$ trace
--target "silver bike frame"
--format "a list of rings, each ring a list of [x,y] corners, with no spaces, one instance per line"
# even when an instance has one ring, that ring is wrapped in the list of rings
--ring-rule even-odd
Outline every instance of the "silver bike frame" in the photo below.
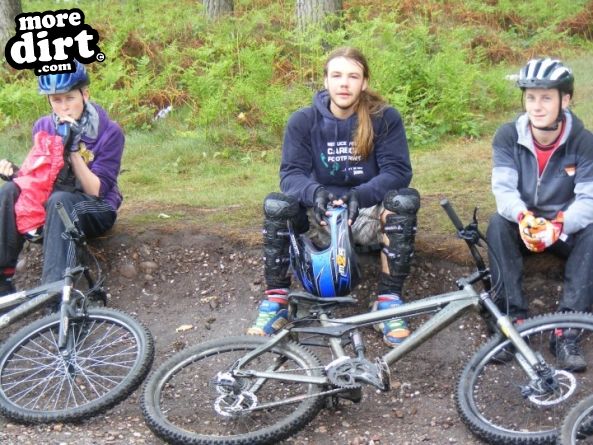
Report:
[[[27,291],[21,291],[0,297],[0,310],[17,305],[15,308],[5,313],[0,316],[0,329],[7,326],[45,304],[54,298],[58,294],[62,292],[63,280],[59,280]]]
[[[414,331],[404,342],[381,357],[387,365],[391,365],[448,326],[471,309],[477,310],[488,297],[488,294],[480,295],[470,284],[465,283],[461,290],[441,294],[408,303],[388,309],[361,314],[343,318],[331,318],[322,313],[319,318],[322,327],[310,328],[287,327],[277,333],[267,342],[239,359],[232,370],[236,376],[245,376],[313,384],[329,384],[328,378],[321,376],[309,376],[286,373],[276,373],[272,370],[260,372],[248,369],[248,362],[254,358],[271,349],[292,332],[305,332],[326,336],[335,359],[348,356],[341,345],[341,336],[334,335],[331,330],[338,326],[344,327],[346,331],[359,327],[371,325],[395,318],[405,318],[417,315],[437,312]],[[491,301],[486,306],[495,316],[502,332],[511,341],[526,360],[527,374],[539,364],[539,360],[516,330],[508,317],[500,313]],[[241,368],[247,363],[247,369]]]

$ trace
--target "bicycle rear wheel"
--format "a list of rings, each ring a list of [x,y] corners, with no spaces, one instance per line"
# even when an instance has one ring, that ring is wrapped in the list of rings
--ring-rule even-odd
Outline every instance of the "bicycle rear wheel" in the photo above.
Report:
[[[513,348],[508,340],[502,341],[501,335],[493,338],[477,352],[467,364],[461,375],[457,389],[457,407],[464,421],[474,433],[491,443],[500,444],[555,444],[563,420],[571,406],[589,394],[593,385],[593,318],[592,314],[572,313],[561,313],[532,318],[516,328],[535,353],[541,354],[547,364],[554,368],[553,372],[559,384],[556,390],[540,394],[528,393],[530,379],[515,358]],[[589,366],[582,372],[569,372],[560,369],[551,344],[552,335],[560,329],[567,330],[578,336],[579,346]]]
[[[561,428],[559,445],[578,445],[593,444],[593,394],[582,400],[570,410],[563,423]]]
[[[68,329],[72,352],[69,357],[64,357],[57,347],[60,325],[59,316],[55,314],[33,322],[10,337],[0,349],[0,412],[7,417],[24,423],[38,423],[80,420],[93,416],[117,404],[131,393],[142,381],[150,369],[154,355],[154,344],[150,332],[131,316],[115,309],[91,309],[87,316],[77,320],[71,320]]]
[[[257,379],[249,376],[249,370],[284,372],[305,376],[320,375],[322,369],[318,359],[300,345],[292,342],[281,343],[243,366],[243,376],[234,380],[240,394],[226,392],[225,387],[214,383],[218,373],[229,371],[237,360],[269,340],[265,338],[244,336],[212,341],[183,350],[161,365],[149,378],[145,386],[142,401],[142,410],[148,425],[154,433],[170,443],[181,444],[226,444],[274,444],[296,432],[309,422],[321,409],[323,398],[317,394],[323,389],[317,384],[290,382],[271,379]],[[275,403],[279,404],[262,409],[262,404]],[[280,404],[288,399],[297,397],[290,404]]]

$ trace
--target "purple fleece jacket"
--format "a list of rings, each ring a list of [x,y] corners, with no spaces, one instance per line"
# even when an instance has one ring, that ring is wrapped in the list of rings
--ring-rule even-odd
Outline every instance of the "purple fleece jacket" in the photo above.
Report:
[[[97,136],[94,140],[84,133],[81,140],[92,153],[94,158],[88,162],[89,169],[100,179],[100,188],[99,197],[107,203],[116,211],[121,204],[123,198],[118,188],[117,181],[120,169],[125,139],[123,132],[117,123],[111,120],[104,109],[96,104],[91,104],[97,112],[99,120]],[[33,140],[36,133],[43,130],[51,134],[57,134],[51,115],[40,118],[33,127]]]

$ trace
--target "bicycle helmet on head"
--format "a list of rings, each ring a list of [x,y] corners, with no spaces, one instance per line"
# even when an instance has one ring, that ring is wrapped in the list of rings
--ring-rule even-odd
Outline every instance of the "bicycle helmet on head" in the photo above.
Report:
[[[530,88],[557,89],[562,93],[568,94],[572,97],[574,89],[574,77],[572,71],[559,60],[548,58],[531,59],[520,71],[517,86],[523,90]]]
[[[90,80],[87,73],[85,66],[79,62],[75,60],[75,71],[71,73],[64,73],[43,75],[38,77],[39,93],[45,95],[66,93],[72,90],[81,88],[90,84]]]
[[[348,222],[348,213],[346,208],[342,207],[330,209],[331,213],[327,220],[330,231],[330,244],[324,248],[318,248],[304,235],[297,236],[291,231],[290,259],[292,268],[306,291],[319,297],[328,298],[348,295],[358,283],[360,278],[360,269],[352,241],[350,229]]]

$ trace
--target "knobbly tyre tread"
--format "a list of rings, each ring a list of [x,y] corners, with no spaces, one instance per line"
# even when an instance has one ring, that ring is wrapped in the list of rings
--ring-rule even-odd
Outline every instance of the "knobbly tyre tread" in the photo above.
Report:
[[[581,415],[589,416],[593,415],[593,393],[587,397],[583,399],[572,408],[564,420],[562,425],[557,443],[559,445],[573,445],[572,436],[573,429],[577,427],[577,423],[581,420]]]
[[[208,350],[227,348],[231,346],[250,345],[257,346],[268,341],[269,338],[246,335],[213,340],[184,349],[171,357],[150,374],[144,385],[141,400],[141,408],[146,422],[150,429],[159,437],[168,443],[182,445],[257,445],[276,444],[300,430],[314,418],[323,407],[324,397],[314,397],[303,403],[307,405],[303,411],[301,403],[296,409],[300,412],[291,414],[285,421],[285,425],[281,426],[274,425],[263,430],[247,433],[240,436],[232,436],[222,437],[201,435],[185,431],[168,424],[165,420],[160,418],[156,405],[156,388],[162,387],[164,376],[179,363]],[[321,363],[317,357],[306,348],[292,341],[285,341],[276,346],[273,350],[280,351],[289,349],[293,353],[300,354],[303,359],[308,362],[308,367],[320,367]]]
[[[455,396],[457,409],[463,421],[472,432],[490,444],[499,445],[524,445],[555,444],[560,430],[554,430],[537,434],[529,433],[509,432],[495,428],[481,421],[472,410],[466,399],[466,395],[471,393],[472,389],[469,384],[470,382],[469,375],[473,374],[476,367],[483,358],[504,339],[502,334],[497,333],[486,342],[470,359],[464,368],[459,378]],[[529,318],[516,329],[520,332],[531,329],[537,326],[572,321],[590,325],[593,333],[593,313],[571,312],[569,313],[557,313],[540,315]]]
[[[128,330],[134,332],[138,338],[140,357],[133,369],[116,388],[118,391],[110,391],[102,397],[82,406],[52,413],[31,411],[17,407],[5,398],[3,390],[0,385],[0,413],[6,417],[25,424],[36,424],[58,422],[71,422],[84,420],[97,415],[113,407],[125,399],[141,384],[151,368],[155,353],[154,340],[151,333],[147,327],[134,317],[122,311],[111,308],[91,308],[87,311],[90,317],[94,316],[117,320]],[[5,357],[11,350],[19,345],[23,338],[28,339],[30,333],[57,324],[59,318],[58,314],[51,314],[28,325],[13,334],[9,338],[0,348],[0,374],[4,365]]]

